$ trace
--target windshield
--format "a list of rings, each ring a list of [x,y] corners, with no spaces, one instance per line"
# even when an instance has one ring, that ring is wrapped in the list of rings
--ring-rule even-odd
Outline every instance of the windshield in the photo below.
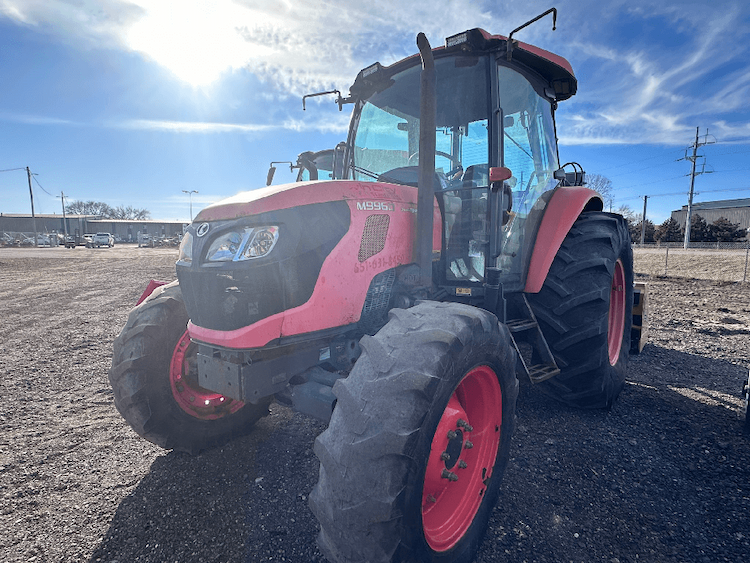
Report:
[[[487,90],[487,61],[485,57],[452,57],[435,60],[437,83],[436,171],[442,175],[455,174],[469,165],[488,162],[487,128],[488,103]],[[359,180],[378,179],[387,172],[409,167],[414,170],[400,172],[418,177],[419,153],[419,85],[421,67],[415,66],[393,76],[391,86],[369,98],[362,108],[354,141],[353,160],[354,177]]]
[[[443,207],[444,257],[444,282],[483,282],[485,267],[494,265],[502,269],[504,282],[514,289],[520,289],[534,238],[524,236],[525,229],[536,226],[544,204],[539,197],[554,186],[553,173],[557,168],[554,131],[551,103],[538,94],[527,78],[510,68],[498,66],[498,99],[492,100],[489,84],[490,58],[486,56],[441,57],[435,61],[437,106],[436,127],[436,191]],[[368,181],[376,180],[417,186],[419,174],[419,85],[421,68],[416,65],[392,76],[386,87],[369,98],[362,104],[353,134],[350,165],[354,179]],[[500,256],[489,260],[490,220],[487,205],[490,166],[506,165],[512,172],[513,207],[510,221],[502,229],[503,244]],[[490,118],[499,106],[502,119]]]

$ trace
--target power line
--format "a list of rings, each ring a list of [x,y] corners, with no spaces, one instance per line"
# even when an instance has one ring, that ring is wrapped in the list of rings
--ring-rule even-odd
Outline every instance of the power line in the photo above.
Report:
[[[47,192],[47,191],[39,182],[36,178],[36,175],[32,175],[33,178],[36,183],[45,193],[51,197],[57,197]]]
[[[628,162],[618,165],[607,168],[600,170],[603,172],[608,170],[612,170],[639,163],[644,162],[655,159],[665,157],[668,153],[662,154],[654,156],[636,160]],[[682,152],[682,149],[673,149],[668,152]]]
[[[695,192],[696,195],[721,192],[742,191],[750,191],[750,187],[741,187],[737,188],[727,188],[711,190],[702,190]],[[685,195],[689,192],[685,191],[681,191],[679,192],[674,192],[662,194],[647,194],[648,198],[672,196]],[[643,194],[638,196],[633,196],[625,198],[615,198],[619,201],[629,201],[644,198]]]
[[[665,165],[660,163],[661,164],[657,164],[636,170],[630,170],[626,172],[616,174],[611,176],[611,178],[615,178],[627,175],[630,175],[641,172],[651,169],[659,167],[663,167]]]
[[[27,168],[23,167],[19,167],[21,168],[14,168],[10,169],[0,170],[0,172],[6,172],[13,171],[24,170]]]

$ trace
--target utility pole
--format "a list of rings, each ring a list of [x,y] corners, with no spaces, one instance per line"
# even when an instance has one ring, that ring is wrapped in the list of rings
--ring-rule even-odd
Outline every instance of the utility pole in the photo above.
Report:
[[[188,194],[190,198],[190,218],[191,224],[193,220],[192,203],[192,194],[195,193],[200,193],[196,190],[182,190],[184,194],[185,193]]]
[[[68,236],[67,225],[66,216],[65,212],[64,193],[61,191],[62,213],[63,217],[64,239],[64,243],[67,242],[67,234]]]
[[[34,246],[38,248],[38,238],[35,217],[33,195],[31,176],[31,172],[28,166],[26,168],[27,173],[31,204],[32,222],[33,227],[34,231]]]
[[[709,144],[713,144],[715,141],[707,141],[708,129],[703,142],[699,142],[699,126],[696,130],[695,142],[692,146],[693,151],[691,156],[685,156],[684,160],[689,160],[692,162],[691,177],[686,216],[684,243],[684,249],[688,249],[690,242],[690,236],[692,213],[694,190],[694,184],[695,176],[706,172],[704,162],[704,169],[700,172],[696,174],[697,151],[699,147]]]
[[[642,218],[641,225],[641,232],[640,245],[643,246],[645,242],[646,216],[647,202],[648,196],[644,194],[644,201]]]

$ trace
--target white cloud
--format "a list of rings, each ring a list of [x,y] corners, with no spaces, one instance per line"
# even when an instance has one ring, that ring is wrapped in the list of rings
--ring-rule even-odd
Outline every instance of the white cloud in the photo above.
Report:
[[[340,0],[288,0],[273,3],[255,0],[0,0],[0,15],[82,45],[132,50],[172,71],[178,77],[195,85],[206,84],[227,72],[243,68],[258,76],[269,88],[260,95],[281,97],[337,88],[345,93],[359,69],[377,60],[386,65],[415,52],[415,32],[425,31],[435,47],[441,45],[445,37],[467,28],[480,27],[501,35],[549,8],[545,0],[531,0],[522,4],[463,0],[436,0],[431,3],[409,3],[398,0],[347,2]],[[558,30],[552,33],[550,16],[518,33],[517,37],[567,57],[581,77],[578,96],[561,105],[558,115],[560,140],[567,144],[659,143],[685,145],[697,125],[739,134],[747,129],[748,114],[744,103],[750,93],[750,58],[744,38],[749,9],[735,0],[687,0],[656,5],[650,0],[609,0],[606,5],[590,0],[560,0]],[[270,125],[133,121],[130,127],[192,132],[259,131]],[[311,124],[290,120],[277,126],[294,130],[344,131],[344,120]],[[671,46],[657,33],[660,25],[670,37]]]
[[[253,124],[237,124],[202,122],[188,122],[161,120],[155,120],[135,119],[121,122],[114,124],[114,126],[126,129],[139,130],[146,130],[176,132],[191,133],[216,133],[239,132],[247,133],[251,132],[266,131],[275,128],[273,125]]]
[[[316,131],[324,133],[346,133],[349,115],[346,114],[337,119],[320,119],[316,121],[289,119],[279,124],[243,124],[204,122],[191,122],[160,120],[134,119],[108,124],[108,126],[134,130],[145,130],[181,133],[209,134],[216,133],[251,133],[282,129],[293,131]]]
[[[0,113],[0,121],[20,123],[31,125],[63,125],[78,126],[82,124],[72,121],[54,117],[20,114],[16,114]]]
[[[675,28],[670,33],[681,32],[685,41],[666,49],[657,36],[650,41],[637,41],[621,47],[596,34],[586,35],[586,41],[577,41],[572,51],[583,54],[588,82],[580,84],[579,93],[574,99],[562,106],[559,114],[561,143],[570,144],[650,143],[683,145],[688,144],[697,125],[717,130],[721,114],[741,109],[745,115],[733,115],[734,119],[747,120],[748,115],[743,104],[750,87],[747,46],[736,40],[743,13],[736,5],[724,10],[717,10],[705,19],[688,17],[680,10],[663,10],[662,14],[674,18]],[[644,19],[653,18],[658,12],[643,13]]]

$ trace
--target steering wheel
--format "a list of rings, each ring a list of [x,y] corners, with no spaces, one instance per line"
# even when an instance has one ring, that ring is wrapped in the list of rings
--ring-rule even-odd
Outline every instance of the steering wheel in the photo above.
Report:
[[[453,164],[455,168],[461,167],[460,160],[456,157],[442,151],[436,150],[435,152],[436,156],[440,156],[445,158],[449,160]],[[419,155],[419,150],[408,157],[407,165],[411,165],[412,160]]]

